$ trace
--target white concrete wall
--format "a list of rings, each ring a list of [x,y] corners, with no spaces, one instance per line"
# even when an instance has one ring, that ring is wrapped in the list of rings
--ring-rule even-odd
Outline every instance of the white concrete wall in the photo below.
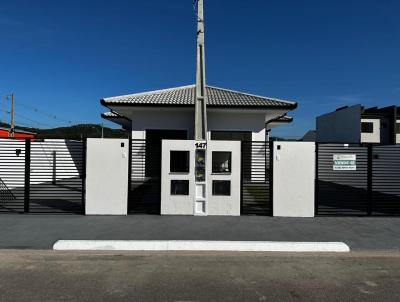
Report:
[[[274,142],[273,149],[274,154],[273,161],[273,210],[274,216],[287,217],[314,217],[314,213],[315,191],[314,187],[315,183],[315,143],[311,142]]]
[[[223,216],[240,216],[240,205],[241,185],[240,181],[241,173],[241,142],[235,141],[208,141],[207,156],[207,166],[208,198],[207,203],[208,215]],[[231,152],[231,173],[227,174],[216,174],[212,173],[212,151],[227,151]],[[213,180],[227,180],[231,181],[231,196],[214,196],[212,193],[212,184]]]
[[[86,188],[86,215],[127,215],[128,181],[128,173],[129,141],[125,139],[87,139]],[[124,144],[123,148],[120,144]]]
[[[162,140],[162,152],[161,193],[161,215],[194,215],[194,210],[195,190],[194,183],[195,179],[194,168],[195,158],[194,160],[195,141],[191,140]],[[190,151],[189,162],[189,173],[170,173],[170,151]],[[189,195],[171,195],[171,180],[189,180]]]
[[[318,142],[335,143],[339,142],[344,143],[360,143],[361,122],[361,105],[356,105],[344,109],[319,116],[316,121],[316,141]]]
[[[380,124],[380,119],[361,119],[361,122],[368,122],[373,123],[373,133],[362,133],[361,131],[361,143],[380,143],[381,134],[380,131],[381,131]]]
[[[189,139],[193,137],[193,128],[194,110],[187,109],[173,110],[166,108],[167,109],[159,108],[161,109],[147,110],[142,110],[131,112],[130,115],[132,119],[132,139],[145,139],[145,129],[154,129],[158,130],[162,129],[175,130],[184,130],[188,131],[188,137]]]
[[[208,123],[209,137],[210,139],[210,131],[252,131],[252,141],[265,141],[266,136],[265,131],[265,112],[258,112],[248,113],[241,111],[218,111],[208,110],[207,115],[208,119]]]
[[[207,183],[206,192],[206,215],[225,216],[240,216],[240,189],[241,147],[240,142],[228,141],[208,141],[206,153],[206,179]],[[195,141],[191,140],[163,140],[162,145],[162,164],[161,205],[161,215],[194,215],[195,203],[195,176],[194,172],[195,156]],[[212,174],[212,151],[227,151],[232,152],[231,163],[232,172],[228,174]],[[190,151],[189,162],[189,173],[170,173],[170,151]],[[231,196],[212,196],[212,180],[231,180]],[[189,180],[189,195],[171,195],[171,180]]]
[[[397,133],[396,136],[396,143],[399,144],[400,144],[400,133]],[[399,125],[400,124],[400,120],[397,120],[397,125]]]
[[[132,139],[145,139],[145,129],[159,129],[188,130],[188,139],[193,139],[194,129],[193,130],[194,108],[143,108],[137,107],[132,109],[131,107],[112,107],[112,109],[132,120]],[[252,138],[253,141],[265,141],[266,134],[265,129],[265,125],[266,121],[277,117],[287,112],[287,110],[249,110],[227,109],[221,109],[209,108],[207,112],[208,118],[208,130],[211,131],[250,131],[253,133]]]

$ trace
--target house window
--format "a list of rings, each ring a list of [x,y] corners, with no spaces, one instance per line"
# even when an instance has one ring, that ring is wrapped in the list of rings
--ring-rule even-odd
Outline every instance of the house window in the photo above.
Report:
[[[212,173],[231,173],[231,152],[227,152],[216,151],[212,152]]]
[[[231,183],[230,181],[222,180],[214,180],[212,184],[212,194],[216,196],[230,196],[231,194]]]
[[[371,122],[362,122],[361,125],[361,132],[364,133],[371,133],[375,132],[372,130],[374,130],[373,123]]]
[[[189,181],[187,180],[171,180],[171,195],[189,195]]]
[[[396,125],[396,134],[400,134],[400,122],[397,122]]]
[[[170,151],[170,172],[175,173],[189,173],[189,151]]]

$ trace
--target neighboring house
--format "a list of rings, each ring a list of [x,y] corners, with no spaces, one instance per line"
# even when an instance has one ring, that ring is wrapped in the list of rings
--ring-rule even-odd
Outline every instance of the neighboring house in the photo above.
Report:
[[[125,129],[132,131],[132,139],[193,139],[194,131],[195,85],[181,87],[128,95],[105,98],[101,100],[101,104],[109,108],[111,112],[103,113],[102,117],[120,125]],[[216,140],[236,140],[265,141],[269,130],[280,125],[292,122],[293,118],[285,117],[287,113],[297,107],[297,103],[273,98],[259,96],[215,87],[207,86],[207,102],[208,138]]]
[[[400,143],[400,107],[396,106],[391,106],[383,108],[374,107],[366,109],[361,104],[339,108],[335,111],[317,117],[316,142],[335,143],[365,143],[388,144],[393,144]]]
[[[316,140],[316,130],[309,130],[309,132],[308,130],[302,138],[301,141],[308,142],[315,142]]]
[[[35,138],[35,133],[30,132],[18,129],[15,129],[14,132],[14,138],[19,139],[26,139],[30,138],[31,139]],[[10,128],[8,128],[0,127],[0,138],[8,138],[12,137],[10,132],[11,132]]]

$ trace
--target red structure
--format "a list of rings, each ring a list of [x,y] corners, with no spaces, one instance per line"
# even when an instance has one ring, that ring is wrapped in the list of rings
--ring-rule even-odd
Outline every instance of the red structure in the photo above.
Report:
[[[36,133],[21,130],[17,129],[15,129],[14,132],[14,138],[17,139],[26,139],[31,138],[31,139],[35,138]],[[0,138],[9,138],[11,137],[9,128],[6,128],[0,127]]]

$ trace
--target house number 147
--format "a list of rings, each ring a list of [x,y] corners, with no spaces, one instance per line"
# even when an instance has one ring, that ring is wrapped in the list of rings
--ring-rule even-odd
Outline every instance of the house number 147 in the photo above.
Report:
[[[207,145],[207,143],[203,142],[199,142],[195,143],[196,150],[197,149],[206,149]]]

